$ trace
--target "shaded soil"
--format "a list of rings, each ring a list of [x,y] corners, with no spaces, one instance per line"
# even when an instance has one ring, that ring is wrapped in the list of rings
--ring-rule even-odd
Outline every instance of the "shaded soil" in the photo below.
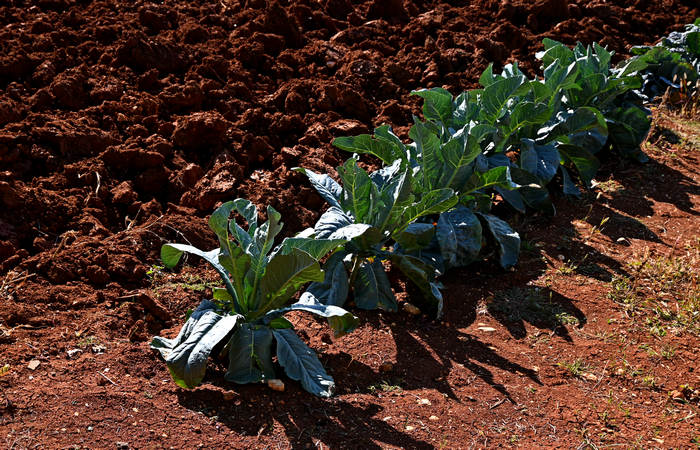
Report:
[[[213,365],[203,387],[189,393],[174,387],[163,364],[146,346],[152,334],[176,332],[186,311],[206,295],[215,275],[190,267],[172,275],[155,268],[161,243],[182,240],[206,248],[216,245],[205,219],[219,201],[243,196],[281,210],[290,234],[314,223],[324,203],[291,168],[298,165],[330,173],[347,156],[329,146],[333,136],[360,133],[387,121],[403,136],[420,103],[407,94],[414,88],[441,86],[456,91],[472,87],[490,60],[498,66],[516,59],[531,76],[538,71],[533,56],[544,36],[570,43],[597,40],[623,55],[628,46],[649,43],[700,15],[690,1],[565,2],[560,0],[451,3],[410,1],[182,2],[137,2],[46,0],[34,2],[11,1],[0,7],[0,271],[0,345],[11,372],[0,378],[0,441],[11,447],[113,447],[126,441],[132,448],[254,446],[408,447],[575,446],[585,442],[687,447],[700,432],[693,417],[699,407],[692,391],[678,390],[681,383],[698,387],[698,340],[688,327],[650,334],[646,317],[607,297],[614,281],[637,276],[629,262],[674,257],[691,258],[698,245],[698,129],[684,129],[662,117],[648,148],[654,161],[644,166],[609,161],[598,178],[606,183],[578,203],[559,199],[555,219],[510,217],[529,244],[517,271],[506,274],[487,264],[446,275],[445,324],[401,313],[390,315],[363,314],[363,328],[335,342],[322,324],[301,316],[294,320],[338,383],[338,395],[329,401],[311,398],[289,379],[282,395],[258,386],[232,386],[223,382],[223,371]],[[399,283],[394,286],[402,299],[411,297]],[[581,360],[582,371],[566,368]]]

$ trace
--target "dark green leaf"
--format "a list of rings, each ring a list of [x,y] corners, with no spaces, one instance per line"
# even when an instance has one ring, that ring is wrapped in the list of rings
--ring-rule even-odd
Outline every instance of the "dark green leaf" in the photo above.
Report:
[[[151,347],[160,351],[163,356],[175,383],[184,388],[192,388],[199,385],[204,376],[208,358],[213,348],[229,335],[236,326],[238,320],[243,317],[236,315],[229,315],[221,316],[213,310],[200,311],[201,315],[193,313],[181,331],[179,335],[173,342],[162,338],[154,338]]]
[[[265,326],[259,327],[245,322],[236,330],[228,344],[229,348],[229,366],[224,378],[228,381],[243,384],[263,381],[276,378],[272,361],[272,336],[273,330]]]
[[[302,168],[294,168],[295,171],[305,174],[308,178],[311,184],[323,199],[327,201],[331,205],[340,208],[339,198],[340,198],[342,190],[341,186],[327,174],[318,174],[308,169]]]
[[[477,260],[482,247],[482,226],[476,215],[468,208],[460,205],[440,215],[437,225],[436,235],[445,269],[463,267]]]
[[[283,367],[288,377],[301,382],[303,388],[307,391],[315,395],[322,397],[331,397],[335,388],[335,384],[332,378],[327,374],[314,352],[300,340],[293,330],[289,329],[282,330],[273,330],[272,332],[277,342],[277,356],[279,364]]]
[[[520,238],[518,233],[514,231],[506,222],[490,214],[479,214],[479,216],[485,220],[488,229],[498,245],[499,261],[501,266],[506,269],[514,266],[517,262],[520,250]]]
[[[381,261],[377,260],[370,262],[365,260],[361,262],[357,272],[357,275],[353,284],[354,300],[358,308],[370,310],[379,308],[389,311],[397,311],[397,302],[390,285],[390,283]]]

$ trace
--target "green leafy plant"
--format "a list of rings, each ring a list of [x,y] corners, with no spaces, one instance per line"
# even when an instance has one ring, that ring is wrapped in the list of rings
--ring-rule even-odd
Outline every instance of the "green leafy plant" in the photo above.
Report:
[[[520,238],[507,223],[490,214],[492,199],[489,189],[495,187],[510,190],[521,187],[511,179],[510,167],[502,166],[490,167],[482,156],[481,143],[496,131],[491,125],[477,125],[472,121],[453,133],[443,134],[442,130],[416,119],[409,133],[412,142],[406,146],[386,125],[376,129],[373,136],[340,137],[334,140],[334,145],[344,150],[376,156],[387,165],[399,163],[402,167],[409,167],[412,174],[412,191],[417,198],[425,198],[438,189],[451,189],[459,198],[459,205],[440,214],[431,214],[418,218],[401,233],[394,236],[396,253],[416,256],[432,264],[442,273],[451,268],[464,266],[485,256],[490,251],[485,244],[489,238],[495,241],[500,264],[504,267],[512,267],[517,261],[520,244]]]
[[[631,48],[631,52],[635,56],[624,62],[615,70],[621,76],[640,73],[642,80],[642,87],[637,91],[646,101],[650,101],[657,97],[663,95],[668,88],[679,90],[688,89],[686,93],[691,95],[698,90],[698,81],[700,77],[700,18],[693,24],[686,25],[685,31],[671,33],[654,46],[639,46]]]
[[[273,245],[275,238],[282,229],[281,215],[271,207],[267,208],[268,221],[259,226],[257,208],[244,198],[222,204],[211,216],[209,225],[219,239],[220,247],[209,251],[203,251],[189,245],[177,244],[164,244],[160,255],[167,268],[175,267],[185,252],[201,257],[214,267],[221,277],[225,288],[213,288],[213,300],[206,300],[192,313],[176,338],[170,339],[155,337],[150,345],[164,357],[174,381],[181,387],[191,388],[200,384],[204,376],[208,358],[212,354],[228,355],[228,369],[225,375],[226,380],[242,384],[269,380],[275,378],[273,354],[288,376],[301,382],[304,389],[318,396],[331,396],[335,382],[325,371],[313,351],[307,347],[295,333],[291,322],[284,318],[285,313],[296,310],[314,313],[326,318],[338,337],[357,327],[357,318],[337,306],[321,304],[307,295],[289,306],[289,301],[302,286],[309,282],[319,282],[325,278],[318,261],[346,242],[339,239],[316,239],[303,235],[285,239],[277,246]],[[229,217],[234,211],[247,221],[247,230]]]
[[[423,297],[421,307],[425,312],[440,317],[442,309],[442,297],[435,279],[438,274],[435,268],[418,257],[393,251],[392,242],[412,242],[418,245],[429,242],[434,232],[432,225],[418,229],[411,224],[422,217],[438,214],[456,205],[457,198],[453,190],[447,187],[427,189],[418,197],[414,191],[414,176],[411,168],[398,159],[390,165],[369,174],[358,166],[358,159],[353,156],[337,169],[342,185],[325,174],[318,174],[310,170],[301,168],[296,169],[306,175],[313,186],[331,206],[320,218],[313,229],[314,237],[331,240],[342,239],[346,241],[344,249],[331,256],[324,264],[326,276],[322,283],[312,283],[307,293],[323,303],[330,305],[343,305],[352,290],[354,303],[361,309],[382,309],[393,311],[397,309],[397,302],[390,285],[383,263],[389,261],[408,277],[421,290]]]

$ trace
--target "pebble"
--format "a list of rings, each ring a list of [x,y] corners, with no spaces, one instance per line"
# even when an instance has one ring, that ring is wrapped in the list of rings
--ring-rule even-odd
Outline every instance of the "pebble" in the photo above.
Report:
[[[267,381],[267,383],[268,387],[275,391],[282,392],[285,390],[285,386],[283,381],[279,379],[271,379]]]
[[[409,425],[408,424],[405,428],[406,431],[410,431],[409,432],[414,430],[416,428],[413,426]]]
[[[418,399],[417,402],[418,405],[431,405],[431,401],[425,398],[421,398],[423,399]]]
[[[404,303],[403,305],[403,309],[407,312],[412,315],[420,315],[421,313],[420,309],[410,303]]]
[[[495,332],[496,330],[495,328],[486,326],[482,326],[478,327],[478,330],[485,332]]]
[[[595,375],[591,373],[586,373],[582,374],[582,376],[583,378],[589,381],[597,381],[598,379],[599,378]]]
[[[438,421],[439,419],[439,417],[434,415],[431,415],[429,418],[430,421]]]
[[[28,367],[31,370],[35,370],[39,367],[40,363],[40,361],[38,360],[31,360],[28,364],[27,368]]]

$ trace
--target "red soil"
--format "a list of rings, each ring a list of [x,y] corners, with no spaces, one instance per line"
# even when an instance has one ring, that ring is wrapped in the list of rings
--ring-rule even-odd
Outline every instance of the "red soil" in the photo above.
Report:
[[[347,156],[329,146],[332,137],[359,133],[388,122],[403,136],[420,103],[407,94],[414,88],[442,86],[456,92],[473,86],[490,60],[498,66],[516,60],[533,76],[539,68],[533,56],[545,36],[571,44],[596,40],[623,55],[631,45],[650,43],[700,15],[694,1],[522,1],[426,2],[409,0],[243,1],[145,1],[11,0],[0,9],[0,272],[6,281],[0,290],[0,366],[9,362],[13,372],[0,379],[0,442],[20,447],[81,445],[102,448],[123,440],[133,447],[297,446],[370,447],[490,446],[511,438],[483,424],[499,422],[532,444],[568,446],[575,443],[573,429],[585,429],[574,400],[584,402],[590,393],[559,388],[566,376],[540,360],[561,353],[605,352],[605,346],[558,330],[549,350],[526,340],[523,325],[482,339],[465,331],[476,333],[478,300],[509,286],[521,286],[543,274],[545,263],[525,259],[516,273],[503,275],[490,265],[473,275],[474,268],[447,277],[446,325],[397,315],[363,315],[364,327],[335,343],[321,324],[301,317],[296,321],[339,385],[339,397],[325,402],[306,395],[290,380],[283,395],[258,386],[228,386],[214,367],[203,388],[188,393],[174,387],[162,362],[146,347],[150,336],[179,327],[185,311],[206,293],[190,289],[200,271],[186,269],[179,275],[148,274],[164,241],[187,241],[207,249],[216,243],[204,220],[218,202],[241,196],[282,211],[288,234],[313,224],[324,204],[292,166],[303,166],[330,173]],[[693,231],[697,193],[678,190],[630,203],[632,210],[613,205],[632,216],[653,216],[653,225],[664,223],[663,213],[678,227]],[[599,286],[549,286],[556,300],[581,319],[612,311]],[[582,207],[561,202],[556,220],[520,224],[527,238],[553,245]],[[609,252],[605,235],[588,244],[611,266],[622,267],[636,246]],[[693,179],[697,168],[652,165],[673,179]],[[680,231],[650,242],[647,235],[634,236],[645,245],[672,245]],[[402,393],[367,390],[382,380],[403,386]],[[555,385],[532,404],[529,388]],[[622,174],[622,183],[635,183],[639,165]],[[617,430],[631,439],[643,430],[632,427]],[[93,342],[105,344],[105,353],[91,353]],[[432,406],[417,406],[415,396],[430,399]],[[394,364],[388,373],[377,372],[387,360]],[[599,203],[594,209],[601,217],[611,214]],[[30,360],[41,361],[36,371],[25,369]],[[670,440],[665,445],[688,445],[688,441]],[[83,349],[68,359],[67,350]]]

